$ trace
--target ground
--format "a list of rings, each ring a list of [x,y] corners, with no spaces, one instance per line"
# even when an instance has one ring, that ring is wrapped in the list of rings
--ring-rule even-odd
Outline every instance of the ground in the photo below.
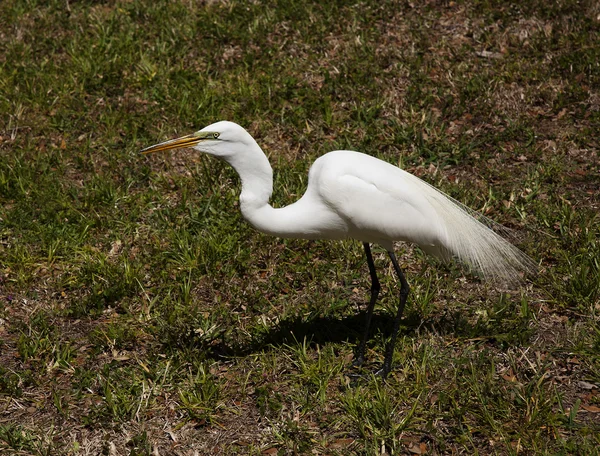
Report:
[[[365,1],[361,2],[117,1],[44,2],[16,0],[0,5],[0,453],[49,455],[340,454],[598,454],[600,427],[600,158],[600,8],[595,1]],[[397,244],[397,252],[412,288],[388,381],[371,376],[381,363],[399,293],[384,251],[374,250],[383,288],[367,350],[368,364],[357,379],[352,362],[361,334],[370,284],[360,242],[280,240],[256,232],[243,221],[238,209],[239,179],[227,165],[189,150],[145,158],[138,150],[224,118],[245,126],[266,151],[275,170],[274,206],[290,204],[304,192],[309,164],[329,149],[360,150],[402,167],[512,230],[511,239],[540,265],[538,276],[526,277],[520,288],[508,290],[487,284],[461,266],[441,264],[411,245]]]

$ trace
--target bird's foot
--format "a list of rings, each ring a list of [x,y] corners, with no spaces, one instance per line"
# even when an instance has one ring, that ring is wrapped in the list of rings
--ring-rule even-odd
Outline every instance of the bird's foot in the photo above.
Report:
[[[379,369],[376,371],[374,375],[380,377],[385,380],[389,374],[391,370],[391,368],[384,365]]]
[[[355,387],[360,383],[364,382],[367,378],[371,377],[372,373],[364,366],[365,360],[364,356],[359,355],[354,359],[349,367],[349,372],[345,375],[349,380],[349,386]]]
[[[369,362],[367,366],[363,366],[364,360],[361,362],[357,359],[352,364],[351,371],[346,374],[346,376],[349,380],[349,386],[354,387],[362,383],[369,382],[378,377],[384,380],[386,379],[391,369],[384,365],[378,369],[374,369],[374,366]]]
[[[359,355],[359,356],[355,358],[352,362],[352,366],[357,368],[361,367],[364,363],[365,360],[363,355]]]
[[[347,384],[350,388],[354,388],[362,385],[366,385],[370,383],[374,377],[372,372],[364,371],[359,372],[355,371],[353,372],[349,372],[346,376],[346,380]]]

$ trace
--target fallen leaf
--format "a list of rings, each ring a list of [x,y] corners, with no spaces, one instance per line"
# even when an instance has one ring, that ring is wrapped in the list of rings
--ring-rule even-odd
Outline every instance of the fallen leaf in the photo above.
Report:
[[[122,241],[120,240],[115,240],[112,244],[110,250],[108,254],[109,257],[113,257],[117,255],[121,252],[122,248]]]
[[[583,381],[579,381],[577,385],[584,389],[589,390],[593,389],[598,388],[598,386],[594,384],[587,382]]]
[[[504,379],[507,381],[511,382],[515,382],[516,381],[516,377],[513,375],[511,375],[503,374],[502,377]]]
[[[494,52],[485,50],[481,51],[476,51],[475,54],[480,57],[485,58],[490,58],[495,59],[502,58],[502,54],[498,52]]]
[[[600,413],[600,407],[595,406],[591,405],[581,405],[581,408],[589,412],[596,413]]]
[[[408,451],[413,454],[419,454],[417,455],[426,454],[427,450],[427,448],[426,444],[422,442],[423,443],[417,444],[418,443],[413,443],[408,447]]]
[[[118,350],[113,350],[112,353],[113,359],[117,361],[126,361],[131,359],[131,357],[125,353],[121,352],[116,351]]]
[[[351,438],[342,438],[334,440],[331,444],[330,442],[329,447],[330,448],[336,449],[343,448],[352,444],[355,440]]]
[[[597,392],[592,391],[580,397],[582,401],[586,404],[594,400],[597,394]]]

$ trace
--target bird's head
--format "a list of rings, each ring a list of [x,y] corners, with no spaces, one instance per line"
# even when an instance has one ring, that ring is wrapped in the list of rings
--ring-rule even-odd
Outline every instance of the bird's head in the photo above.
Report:
[[[227,160],[231,157],[241,152],[246,148],[254,143],[254,140],[248,132],[242,127],[233,122],[225,121],[219,121],[208,126],[194,133],[185,136],[170,140],[145,148],[141,152],[145,154],[183,148],[193,148],[201,152],[209,154]]]

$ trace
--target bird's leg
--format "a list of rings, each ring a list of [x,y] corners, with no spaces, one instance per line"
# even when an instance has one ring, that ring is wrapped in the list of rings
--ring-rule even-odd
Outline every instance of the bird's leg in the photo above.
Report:
[[[409,286],[399,265],[393,251],[388,251],[388,253],[400,282],[400,302],[398,307],[391,338],[387,346],[383,365],[382,369],[377,373],[385,379],[391,370],[392,363],[396,339],[399,330],[400,322],[407,299],[409,292]]]
[[[362,340],[357,351],[357,356],[355,361],[355,365],[359,366],[364,363],[364,358],[367,341],[374,308],[380,289],[380,284],[378,280],[374,263],[369,244],[370,243],[363,243],[371,278],[371,295],[369,305],[367,309],[365,328]]]

